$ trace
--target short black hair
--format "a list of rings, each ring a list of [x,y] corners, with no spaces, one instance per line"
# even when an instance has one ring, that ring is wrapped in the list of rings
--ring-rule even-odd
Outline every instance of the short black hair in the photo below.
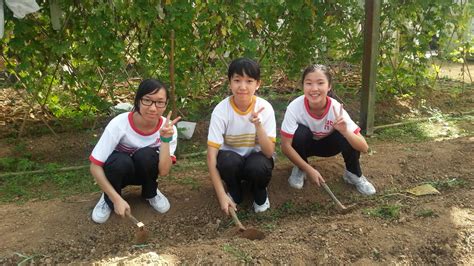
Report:
[[[247,58],[240,58],[233,60],[230,64],[228,68],[228,79],[230,80],[234,74],[237,74],[242,76],[246,75],[256,80],[260,80],[260,67],[258,63],[251,59]]]
[[[164,89],[166,94],[166,101],[168,101],[168,97],[169,93],[167,88],[164,83],[156,79],[150,78],[151,79],[146,79],[142,81],[139,85],[135,96],[134,105],[134,111],[136,111],[140,114],[140,101],[142,97],[148,94],[153,93],[153,94],[157,92],[162,89]]]

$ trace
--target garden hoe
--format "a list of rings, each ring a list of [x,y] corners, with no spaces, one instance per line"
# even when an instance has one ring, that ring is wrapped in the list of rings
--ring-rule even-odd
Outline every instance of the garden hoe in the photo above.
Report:
[[[251,240],[260,240],[265,238],[265,237],[264,233],[256,229],[252,228],[248,228],[246,229],[242,224],[238,218],[234,210],[235,209],[229,208],[229,211],[235,224],[236,224],[240,233],[240,237],[245,238]]]
[[[139,221],[128,211],[129,212],[126,212],[127,217],[135,224],[138,228],[135,234],[135,240],[136,244],[143,244],[147,242],[149,235],[148,231],[145,228],[143,223]]]
[[[352,204],[348,206],[347,207],[340,202],[336,197],[331,190],[327,185],[327,184],[323,182],[322,185],[326,192],[331,196],[332,200],[336,203],[340,210],[340,212],[344,213],[344,214],[349,212],[355,205],[356,204]]]

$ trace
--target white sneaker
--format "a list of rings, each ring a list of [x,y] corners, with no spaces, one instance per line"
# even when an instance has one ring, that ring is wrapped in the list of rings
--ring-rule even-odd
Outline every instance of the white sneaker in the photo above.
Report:
[[[376,190],[374,186],[368,181],[364,175],[360,177],[358,177],[354,174],[346,170],[345,171],[343,177],[344,180],[348,183],[356,186],[357,190],[362,194],[367,195],[372,195],[376,193]]]
[[[92,215],[92,220],[97,223],[101,224],[106,222],[110,216],[112,210],[105,201],[104,195],[106,194],[102,193],[101,197],[96,205],[93,210]]]
[[[166,213],[170,208],[170,204],[167,198],[163,195],[159,189],[157,189],[157,195],[154,197],[150,199],[147,199],[152,207],[157,211],[161,213]]]
[[[253,205],[255,213],[263,212],[270,208],[270,204],[268,194],[266,200],[262,205],[258,205],[254,200]]]
[[[296,166],[294,166],[291,173],[290,178],[289,176],[288,181],[291,187],[298,189],[302,189],[302,188],[304,184],[304,180],[306,177],[306,173],[300,169]]]

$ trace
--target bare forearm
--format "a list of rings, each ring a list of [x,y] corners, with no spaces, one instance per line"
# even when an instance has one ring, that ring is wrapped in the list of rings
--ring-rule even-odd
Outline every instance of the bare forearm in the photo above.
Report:
[[[210,167],[209,170],[210,177],[215,191],[216,193],[217,198],[218,198],[220,202],[225,195],[226,195],[224,187],[222,183],[222,181],[218,171],[217,168],[213,167],[215,168]]]
[[[257,132],[256,131],[259,144],[264,155],[268,158],[272,157],[274,153],[275,149],[275,144],[268,136],[264,128],[260,125],[259,124],[256,128]]]
[[[159,175],[161,176],[165,176],[169,174],[171,168],[172,162],[170,155],[170,144],[168,143],[162,142],[160,147],[159,160],[159,167],[158,165],[159,171]]]
[[[211,180],[212,183],[219,201],[225,196],[225,190],[219,173],[217,167],[217,155],[218,151],[215,149],[209,146],[208,150],[207,161],[208,169]]]

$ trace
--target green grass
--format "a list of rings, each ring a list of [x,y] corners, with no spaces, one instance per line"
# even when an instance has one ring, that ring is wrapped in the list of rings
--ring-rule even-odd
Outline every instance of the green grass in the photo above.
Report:
[[[273,222],[271,222],[263,224],[263,228],[267,231],[271,231],[276,230],[274,229],[278,226]]]
[[[34,174],[0,177],[0,202],[13,202],[22,203],[31,200],[44,200],[61,197],[66,197],[71,195],[91,192],[100,190],[94,183],[93,179],[87,169],[83,169],[75,171],[65,172],[59,172],[55,173],[53,167],[47,173],[41,174]]]
[[[428,140],[429,138],[423,127],[421,123],[412,123],[401,126],[386,128],[376,131],[376,138],[382,140],[386,141],[386,140],[390,141],[405,142],[419,142]]]
[[[252,257],[241,250],[229,244],[224,244],[223,246],[223,250],[227,253],[231,254],[232,255],[240,261],[240,262],[249,263],[252,261]]]
[[[386,141],[394,141],[403,143],[412,142],[421,142],[431,140],[435,140],[450,139],[459,137],[472,135],[472,121],[474,120],[472,115],[457,116],[448,116],[437,112],[430,120],[422,121],[414,121],[408,124],[385,128],[376,130],[374,137],[379,140]]]
[[[424,209],[417,211],[415,214],[415,216],[420,217],[437,217],[438,215],[431,209]]]
[[[463,187],[464,187],[467,185],[467,181],[463,180],[465,179],[455,178],[451,178],[453,179],[448,179],[432,181],[426,183],[433,185],[432,186],[439,190],[444,190],[452,188]]]
[[[193,139],[194,137],[193,135],[193,138],[189,140],[183,139],[178,139],[178,143],[177,148],[175,153],[179,159],[180,156],[206,151],[207,147],[207,143],[197,140]]]
[[[384,205],[379,207],[370,209],[365,209],[364,212],[370,216],[391,220],[398,219],[400,216],[401,205]]]
[[[194,190],[198,190],[201,186],[200,182],[195,178],[187,176],[178,178],[172,175],[169,175],[162,178],[164,179],[171,182],[182,185],[187,186],[191,189]]]
[[[18,256],[18,257],[22,259],[17,265],[21,266],[23,265],[27,265],[29,261],[37,257],[42,257],[42,255],[36,254],[30,256],[26,255],[17,252],[13,253]]]
[[[38,168],[37,164],[33,162],[26,158],[1,157],[3,158],[0,158],[0,172],[11,172],[24,171],[33,170]]]
[[[285,202],[277,208],[271,208],[265,212],[257,214],[253,212],[253,208],[247,208],[243,207],[238,209],[240,210],[237,213],[239,220],[242,221],[250,220],[257,221],[262,229],[266,231],[273,231],[277,226],[277,222],[281,219],[294,215],[301,215],[306,216],[312,213],[322,213],[326,208],[330,208],[330,206],[323,206],[318,203],[302,204],[295,205],[291,200]],[[230,218],[225,227],[229,227],[234,225],[233,221]]]
[[[185,178],[176,179],[176,183],[183,185],[189,186],[192,190],[196,190],[200,188],[201,186],[199,182],[194,178],[190,177],[183,177]]]
[[[289,200],[277,208],[271,208],[265,212],[257,214],[253,212],[252,208],[241,208],[238,213],[239,219],[243,221],[252,219],[262,223],[264,227],[274,227],[274,223],[280,219],[293,215],[306,215],[309,213],[320,213],[325,209],[319,203],[301,204],[296,205],[293,201]]]

